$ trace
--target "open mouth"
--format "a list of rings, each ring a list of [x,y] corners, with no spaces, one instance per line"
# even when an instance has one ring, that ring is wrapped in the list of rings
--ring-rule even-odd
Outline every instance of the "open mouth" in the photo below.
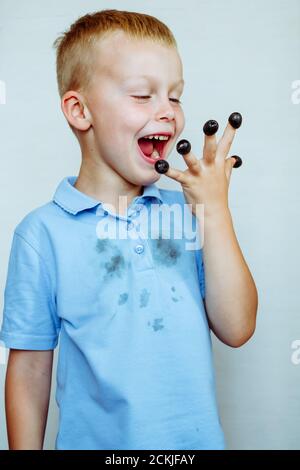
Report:
[[[166,145],[170,139],[170,135],[162,135],[163,139],[155,137],[150,138],[146,137],[141,137],[143,138],[138,139],[138,145],[142,155],[149,163],[155,164],[156,161],[160,159],[164,159],[166,152]]]

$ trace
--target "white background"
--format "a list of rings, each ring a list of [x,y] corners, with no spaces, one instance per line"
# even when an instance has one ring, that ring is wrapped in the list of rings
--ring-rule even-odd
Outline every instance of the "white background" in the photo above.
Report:
[[[93,11],[110,8],[141,12],[156,16],[170,27],[176,37],[183,62],[186,85],[182,100],[186,118],[186,127],[181,137],[190,140],[194,151],[200,158],[203,144],[202,124],[209,119],[218,119],[221,134],[231,111],[240,111],[244,119],[231,151],[243,158],[243,166],[233,171],[230,190],[230,206],[239,243],[256,282],[259,294],[259,308],[256,335],[240,349],[231,349],[214,338],[214,348],[220,413],[229,449],[300,449],[300,366],[292,363],[292,341],[300,339],[299,258],[300,184],[300,105],[292,102],[292,83],[300,78],[300,0],[205,0],[113,1],[53,0],[49,2],[34,0],[0,0],[0,80],[5,83],[6,99],[0,99],[0,271],[1,311],[12,233],[17,224],[28,212],[50,200],[58,184],[65,176],[78,174],[80,162],[80,149],[61,112],[55,73],[55,52],[52,46],[54,39],[80,16]],[[4,407],[5,348],[0,353],[0,433],[0,448],[7,448]],[[57,410],[54,397],[55,373],[54,367],[52,394],[44,448],[53,449],[57,428]],[[158,185],[165,188],[181,189],[179,184],[162,175]],[[182,159],[173,151],[170,161],[172,166],[185,169]]]

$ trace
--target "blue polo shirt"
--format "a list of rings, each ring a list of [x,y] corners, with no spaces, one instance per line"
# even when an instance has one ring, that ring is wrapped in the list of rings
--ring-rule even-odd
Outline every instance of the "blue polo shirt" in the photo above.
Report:
[[[73,187],[77,177],[67,177],[59,185],[52,201],[31,212],[19,223],[14,232],[5,291],[3,324],[0,336],[7,348],[37,350],[53,350],[60,339],[57,369],[56,401],[59,407],[59,426],[55,449],[142,449],[161,450],[224,449],[224,439],[217,411],[210,333],[203,303],[205,288],[202,254],[196,220],[190,210],[184,211],[184,195],[180,191],[160,189],[154,184],[144,187],[142,195],[134,198],[124,215],[118,215],[107,205],[89,197]],[[191,224],[185,222],[188,211]]]

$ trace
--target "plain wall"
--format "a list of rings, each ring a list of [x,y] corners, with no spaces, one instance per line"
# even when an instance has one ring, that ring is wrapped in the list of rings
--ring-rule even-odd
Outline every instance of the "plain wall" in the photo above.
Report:
[[[61,112],[55,73],[55,53],[51,45],[56,37],[81,15],[106,8],[126,9],[155,15],[171,28],[176,37],[184,66],[185,90],[182,99],[187,124],[181,137],[189,139],[198,158],[202,157],[204,121],[218,119],[221,134],[231,111],[240,111],[245,121],[236,136],[231,153],[242,156],[243,166],[233,171],[230,187],[230,206],[239,243],[257,286],[260,298],[256,334],[244,347],[233,349],[213,339],[220,413],[229,449],[300,449],[300,364],[292,360],[292,342],[300,339],[299,261],[300,203],[299,175],[300,171],[300,94],[292,88],[300,78],[300,0],[225,0],[208,0],[128,1],[54,0],[50,3],[33,0],[0,0],[0,157],[0,208],[1,220],[0,243],[0,308],[2,313],[4,288],[13,229],[28,212],[50,200],[58,184],[65,176],[78,174],[80,162],[80,149]],[[7,448],[4,407],[4,383],[7,352],[2,344],[0,352],[0,448]],[[45,445],[46,449],[54,449],[58,414],[54,396],[55,388],[55,367]],[[162,175],[158,187],[181,189],[179,184]],[[185,164],[174,150],[169,160],[172,166],[184,170]]]

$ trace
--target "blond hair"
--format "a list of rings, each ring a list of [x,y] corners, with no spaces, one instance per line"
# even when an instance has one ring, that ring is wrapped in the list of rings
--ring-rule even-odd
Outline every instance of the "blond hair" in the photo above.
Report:
[[[120,30],[124,32],[130,37],[136,39],[148,39],[163,45],[177,48],[177,43],[171,31],[163,22],[152,16],[140,13],[107,9],[83,16],[76,20],[70,27],[70,29],[61,34],[54,42],[53,47],[57,49],[56,54],[56,69],[58,86],[60,97],[62,97],[66,91],[86,89],[92,80],[94,70],[95,58],[94,56],[96,43],[108,33]]]

